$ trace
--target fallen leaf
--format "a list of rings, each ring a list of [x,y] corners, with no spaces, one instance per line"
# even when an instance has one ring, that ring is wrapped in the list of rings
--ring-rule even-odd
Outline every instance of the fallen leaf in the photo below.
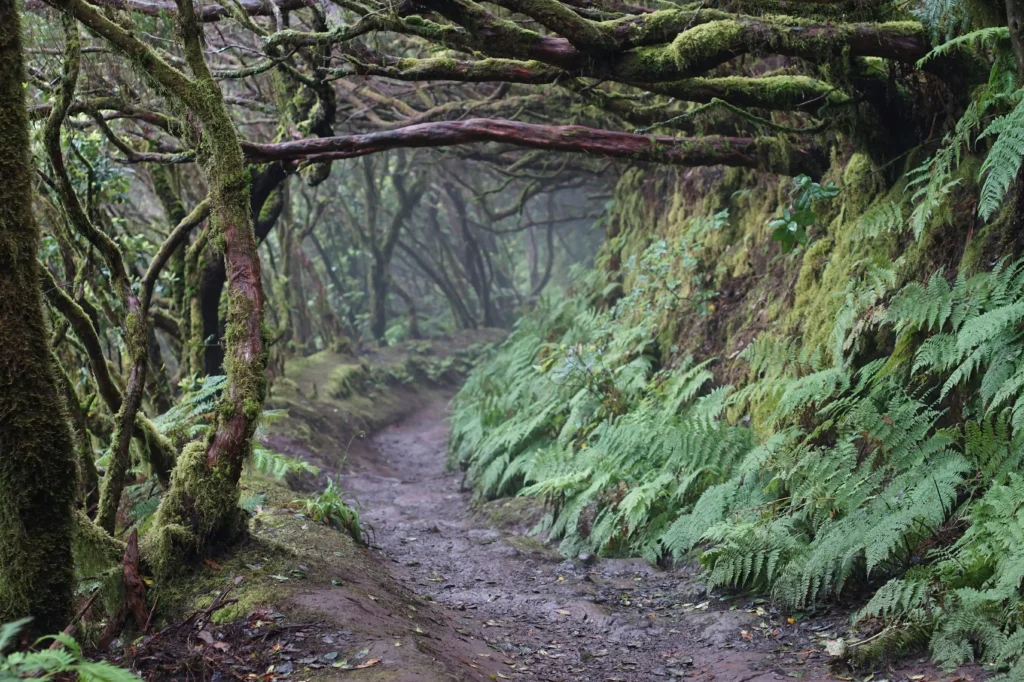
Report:
[[[365,669],[376,665],[381,662],[382,659],[378,658],[374,658],[376,659],[371,659],[364,663],[356,666],[355,665],[354,669]]]
[[[224,566],[208,558],[203,560],[205,564],[213,568],[219,570],[223,570]]]

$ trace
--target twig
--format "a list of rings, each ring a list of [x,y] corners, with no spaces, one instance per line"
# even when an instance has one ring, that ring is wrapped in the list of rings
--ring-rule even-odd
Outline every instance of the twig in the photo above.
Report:
[[[161,594],[160,596],[159,594],[155,597],[154,602],[147,619],[144,627],[142,632],[148,632],[152,621],[153,616],[159,603]]]
[[[77,633],[77,623],[86,613],[91,607],[99,595],[100,591],[98,587],[79,611],[74,616],[61,633],[72,636]],[[52,650],[61,648],[64,644],[58,640],[54,640],[48,648]]]
[[[142,647],[147,646],[157,639],[166,634],[173,631],[189,625],[198,619],[208,618],[213,612],[238,601],[234,599],[225,600],[226,595],[244,580],[244,576],[237,576],[228,587],[223,590],[214,600],[210,606],[203,610],[195,612],[184,620],[166,627],[143,642]]]

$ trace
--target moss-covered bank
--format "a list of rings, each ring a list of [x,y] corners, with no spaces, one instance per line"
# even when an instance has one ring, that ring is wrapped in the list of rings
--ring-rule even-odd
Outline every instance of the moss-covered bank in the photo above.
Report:
[[[810,231],[809,245],[786,255],[772,239],[768,223],[787,203],[792,179],[737,169],[714,168],[682,170],[634,169],[624,174],[617,187],[609,236],[598,263],[621,281],[623,295],[633,290],[635,270],[629,267],[654,241],[678,242],[691,233],[695,222],[727,210],[728,224],[705,232],[690,250],[692,261],[674,263],[673,275],[685,275],[679,295],[709,303],[687,315],[667,314],[656,320],[663,359],[690,352],[700,359],[717,358],[715,373],[723,380],[736,379],[742,371],[738,354],[762,331],[767,330],[831,352],[828,337],[849,286],[874,267],[897,268],[897,285],[926,277],[940,268],[969,274],[990,267],[1008,241],[1009,209],[986,225],[977,226],[969,199],[978,189],[978,162],[968,158],[958,171],[959,186],[950,204],[961,211],[948,219],[934,218],[918,237],[894,224],[874,231],[865,228],[865,219],[907,199],[905,173],[921,162],[920,154],[910,154],[894,167],[882,169],[864,153],[839,149],[821,183],[833,182],[841,189],[838,198],[817,205],[818,221]]]

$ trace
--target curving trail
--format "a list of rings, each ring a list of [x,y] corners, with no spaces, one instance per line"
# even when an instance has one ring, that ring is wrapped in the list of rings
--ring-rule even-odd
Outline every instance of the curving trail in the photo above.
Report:
[[[530,525],[521,520],[522,501],[495,503],[474,512],[470,495],[460,490],[461,475],[445,471],[446,436],[445,401],[436,401],[376,435],[359,459],[368,458],[373,462],[349,462],[360,472],[342,476],[343,484],[360,503],[363,517],[374,529],[377,548],[400,581],[417,594],[434,600],[455,621],[458,634],[471,644],[487,643],[486,661],[463,661],[467,679],[477,679],[486,668],[491,679],[594,682],[666,680],[765,682],[786,679],[820,680],[839,679],[828,668],[822,641],[844,631],[849,613],[840,611],[791,624],[761,599],[708,597],[689,571],[660,572],[641,560],[567,561],[525,533]],[[890,681],[964,679],[940,674],[931,666],[910,664],[884,674]]]

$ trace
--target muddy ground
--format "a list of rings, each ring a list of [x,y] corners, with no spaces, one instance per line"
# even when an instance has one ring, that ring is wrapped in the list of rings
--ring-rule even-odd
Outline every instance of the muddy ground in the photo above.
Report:
[[[922,659],[906,659],[897,666],[856,674],[831,669],[823,646],[827,640],[847,635],[850,611],[839,608],[811,615],[777,613],[768,602],[747,596],[706,594],[690,567],[661,572],[641,560],[565,558],[527,533],[537,510],[520,500],[499,501],[475,508],[469,493],[461,490],[461,474],[445,471],[446,401],[437,397],[401,421],[386,428],[349,454],[341,484],[359,502],[363,520],[372,528],[373,550],[379,553],[395,578],[431,610],[440,626],[430,649],[452,663],[445,674],[452,679],[495,679],[604,682],[639,682],[649,680],[760,682],[793,678],[808,680],[981,680],[987,676],[979,667],[945,675]],[[325,615],[332,609],[315,592],[299,603]],[[427,679],[413,674],[402,679]]]

